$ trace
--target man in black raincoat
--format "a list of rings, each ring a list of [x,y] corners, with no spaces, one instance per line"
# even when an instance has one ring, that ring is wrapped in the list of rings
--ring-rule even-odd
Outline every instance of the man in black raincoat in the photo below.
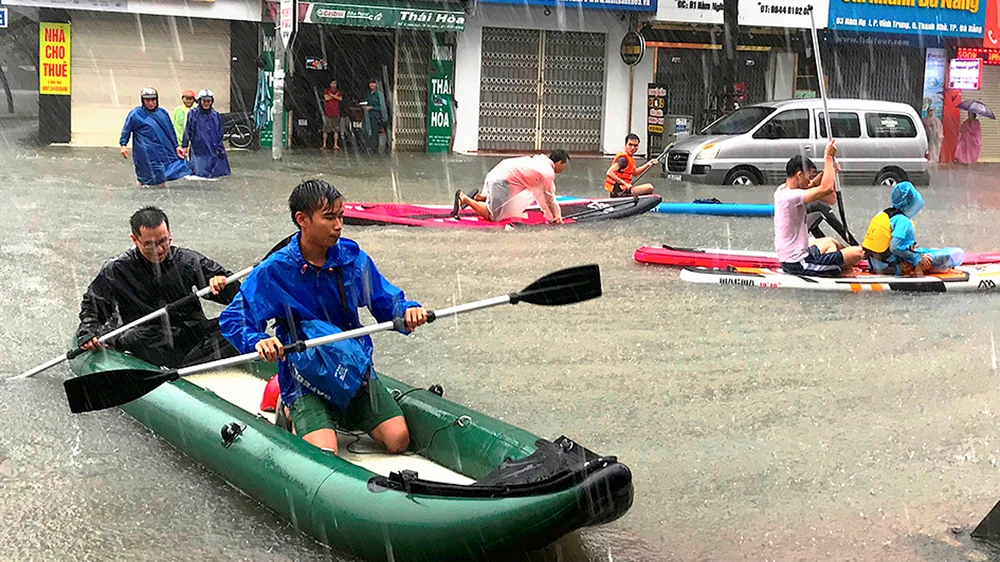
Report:
[[[224,305],[228,305],[239,291],[239,282],[226,285],[226,278],[233,274],[212,260],[193,250],[172,246],[168,218],[160,208],[146,206],[134,213],[130,220],[133,248],[106,262],[82,299],[77,342],[86,349],[100,348],[97,337],[114,328],[142,317],[184,297],[205,286],[211,286],[209,299]],[[154,365],[177,367],[236,355],[236,351],[221,335],[217,320],[206,318],[200,302],[194,301],[170,311],[165,315],[133,328],[106,343],[116,349],[128,352]]]

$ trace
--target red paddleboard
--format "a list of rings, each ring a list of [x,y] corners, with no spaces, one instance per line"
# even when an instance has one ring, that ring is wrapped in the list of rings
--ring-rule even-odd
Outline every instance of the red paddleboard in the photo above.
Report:
[[[523,215],[497,222],[484,220],[469,209],[465,209],[456,217],[451,215],[451,206],[384,203],[344,203],[344,224],[359,226],[390,225],[455,228],[492,229],[509,227],[539,226],[548,224],[541,210],[537,205],[529,207]],[[594,199],[579,199],[558,201],[565,224],[571,224],[630,217],[649,211],[661,202],[661,195],[646,195],[637,197]]]
[[[635,260],[644,263],[682,267],[694,267],[723,268],[727,267],[772,268],[780,267],[776,254],[772,252],[693,248],[676,248],[666,245],[661,246],[645,246],[637,249],[633,256]],[[976,265],[1000,263],[1000,251],[990,253],[982,253],[966,254],[963,265]],[[863,261],[858,264],[861,269],[867,269],[867,262]]]

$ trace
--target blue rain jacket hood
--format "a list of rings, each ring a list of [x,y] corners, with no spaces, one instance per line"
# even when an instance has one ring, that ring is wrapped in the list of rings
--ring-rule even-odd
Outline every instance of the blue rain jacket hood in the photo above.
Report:
[[[209,178],[228,176],[231,172],[226,152],[223,143],[223,127],[220,114],[214,109],[210,108],[206,110],[199,106],[195,107],[188,112],[185,128],[183,135],[182,147],[186,148],[190,146],[189,158],[191,167],[195,176]]]
[[[922,196],[910,181],[906,181],[895,184],[891,196],[891,205],[911,219],[923,208],[924,202]]]
[[[149,112],[143,105],[133,109],[126,118],[120,135],[119,146],[126,146],[132,137],[132,157],[138,181],[146,185],[157,185],[191,175],[191,169],[185,160],[177,156],[176,151],[178,144],[170,115],[163,109],[159,107]]]
[[[241,353],[253,352],[258,342],[269,337],[265,332],[268,320],[276,320],[276,335],[284,344],[361,327],[357,309],[365,306],[379,323],[402,317],[406,309],[421,306],[417,302],[406,299],[403,291],[391,284],[380,274],[371,258],[352,240],[342,238],[328,251],[325,264],[318,268],[308,263],[302,255],[299,244],[300,234],[295,234],[287,245],[260,263],[241,285],[239,293],[219,317],[222,334]],[[371,368],[373,345],[369,335],[314,348],[302,353],[290,354],[287,360],[278,363],[279,386],[283,402],[290,407],[304,393],[313,392],[325,398],[338,408],[344,409],[356,393],[365,374],[376,375]],[[344,286],[343,298],[339,287],[338,271]]]

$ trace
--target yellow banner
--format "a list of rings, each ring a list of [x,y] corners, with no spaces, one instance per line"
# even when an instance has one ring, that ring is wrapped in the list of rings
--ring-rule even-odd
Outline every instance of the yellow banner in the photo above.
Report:
[[[70,95],[71,91],[70,70],[70,23],[57,23],[39,22],[39,81],[39,93],[45,95]]]

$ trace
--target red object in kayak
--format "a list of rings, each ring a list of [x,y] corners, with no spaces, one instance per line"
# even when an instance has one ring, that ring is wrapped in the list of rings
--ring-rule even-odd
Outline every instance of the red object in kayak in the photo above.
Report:
[[[495,222],[484,220],[469,209],[463,210],[458,217],[451,216],[451,206],[383,203],[344,203],[344,224],[359,226],[388,225],[482,229],[544,225],[548,224],[541,209],[536,205],[529,207],[522,216]],[[647,212],[661,203],[661,196],[655,194],[633,197],[594,199],[585,199],[558,201],[565,224],[581,223],[602,220],[624,218]]]
[[[682,267],[706,267],[710,268],[741,267],[754,267],[773,268],[780,267],[776,254],[771,252],[692,248],[676,248],[666,245],[654,247],[646,246],[637,249],[633,256],[635,260],[644,263]],[[1000,251],[991,253],[966,254],[963,265],[977,265],[993,263],[1000,263]],[[867,263],[863,260],[857,267],[867,269]]]
[[[278,398],[279,396],[279,386],[276,374],[268,382],[265,388],[260,406],[260,410],[264,412],[275,412]]]

